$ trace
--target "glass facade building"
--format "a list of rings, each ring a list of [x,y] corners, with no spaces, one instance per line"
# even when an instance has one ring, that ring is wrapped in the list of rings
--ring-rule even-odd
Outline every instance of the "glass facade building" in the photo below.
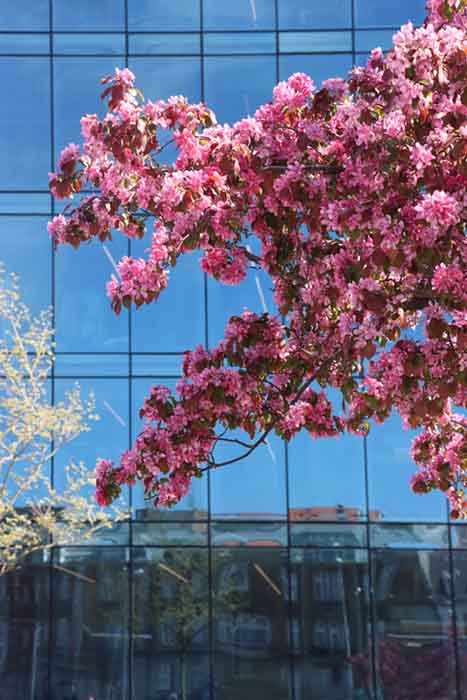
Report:
[[[0,698],[9,700],[248,700],[260,697],[283,700],[467,700],[467,527],[449,522],[442,496],[414,496],[409,490],[411,437],[395,418],[371,430],[369,437],[314,441],[302,434],[288,445],[274,438],[248,460],[200,479],[187,498],[170,512],[158,511],[145,503],[137,486],[126,497],[133,519],[91,543],[54,549],[0,579]],[[60,489],[64,465],[72,456],[93,463],[98,456],[116,457],[130,445],[139,428],[138,409],[153,382],[175,386],[182,352],[200,342],[211,348],[222,335],[226,320],[246,306],[254,310],[273,309],[267,280],[255,274],[239,287],[228,288],[203,277],[195,253],[182,261],[157,305],[114,316],[105,298],[105,283],[112,272],[112,259],[144,250],[144,243],[116,239],[104,249],[96,243],[77,252],[63,248],[54,254],[45,225],[62,208],[48,194],[47,177],[66,143],[79,141],[79,118],[83,113],[102,112],[98,80],[117,66],[130,66],[143,93],[153,100],[179,94],[209,103],[221,122],[238,120],[269,99],[275,82],[301,70],[310,74],[318,85],[325,78],[344,74],[375,46],[389,47],[395,30],[405,21],[423,22],[424,0],[35,0],[0,1],[0,71],[3,97],[0,106],[0,259],[21,277],[25,301],[36,311],[53,303],[58,354],[50,384],[54,402],[74,381],[95,394],[101,422],[59,454],[51,466],[51,480]]]

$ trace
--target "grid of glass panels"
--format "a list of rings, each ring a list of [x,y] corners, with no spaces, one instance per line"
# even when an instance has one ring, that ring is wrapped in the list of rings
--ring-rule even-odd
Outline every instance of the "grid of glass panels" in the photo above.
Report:
[[[185,501],[168,513],[154,510],[136,487],[128,496],[134,518],[90,545],[55,549],[0,580],[0,684],[6,697],[18,700],[243,700],[263,695],[294,700],[396,700],[402,691],[409,700],[467,699],[467,648],[466,529],[448,522],[443,498],[412,496],[407,485],[412,469],[408,451],[411,438],[395,418],[372,430],[367,440],[350,436],[330,441],[299,436],[288,446],[274,438],[247,461],[200,480]],[[213,106],[220,122],[239,119],[270,98],[272,85],[296,71],[307,71],[319,86],[323,79],[343,74],[374,46],[389,47],[393,33],[404,20],[423,21],[423,0],[179,0],[19,0],[0,4],[0,67],[6,99],[0,104],[0,194],[1,260],[21,275],[24,298],[35,311],[53,303],[58,355],[51,383],[52,400],[58,400],[74,381],[95,394],[101,422],[57,457],[52,466],[53,483],[60,488],[64,465],[71,456],[93,463],[97,456],[117,457],[129,445],[139,429],[138,408],[152,383],[176,383],[182,351],[199,343],[212,346],[221,338],[226,319],[246,306],[259,311],[273,306],[266,278],[254,275],[238,288],[224,287],[202,277],[196,255],[186,256],[157,305],[115,317],[106,304],[105,283],[112,272],[112,259],[144,251],[144,243],[115,242],[74,251],[63,248],[54,254],[46,232],[46,221],[61,208],[47,193],[47,176],[64,144],[79,140],[79,117],[85,112],[102,112],[98,80],[117,66],[130,65],[141,89],[151,100],[179,93]]]

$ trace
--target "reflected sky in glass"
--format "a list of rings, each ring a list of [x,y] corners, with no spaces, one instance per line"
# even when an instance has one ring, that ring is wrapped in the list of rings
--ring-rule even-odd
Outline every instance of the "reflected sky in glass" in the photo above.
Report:
[[[0,162],[0,188],[9,190],[47,188],[48,181],[47,174],[50,167],[50,103],[49,62],[47,58],[12,58],[0,57],[0,74],[2,78],[2,87],[4,98],[0,103],[0,151],[2,155]]]
[[[5,265],[7,272],[13,272],[19,275],[22,300],[30,309],[32,313],[36,314],[50,306],[52,302],[51,285],[51,242],[46,232],[47,217],[6,217],[1,219],[0,223],[9,234],[2,236],[0,259]]]
[[[385,0],[355,0],[355,18],[357,27],[383,27],[388,26],[396,28],[410,20],[417,25],[422,24],[425,17],[425,0],[410,0],[410,3],[405,0],[392,0],[388,2]]]
[[[110,31],[124,31],[125,27],[125,23],[124,0],[79,0],[79,2],[70,2],[70,0],[53,0],[53,22],[55,31],[67,30],[76,31],[90,30],[95,31],[101,30]]]
[[[262,56],[260,57],[207,57],[204,62],[205,71],[204,76],[206,102],[215,112],[219,123],[227,122],[232,123],[242,118],[253,115],[256,109],[262,104],[272,99],[272,90],[276,81],[276,63],[274,57]]]
[[[81,351],[106,352],[128,351],[128,311],[124,309],[118,316],[111,310],[110,301],[106,295],[106,283],[114,272],[112,265],[100,243],[95,240],[83,246],[78,251],[67,245],[61,246],[55,253],[56,279],[56,332],[57,350],[75,352]],[[106,241],[106,248],[116,262],[127,253],[127,241],[119,234],[112,242]]]
[[[147,100],[165,100],[174,95],[183,95],[190,101],[199,102],[201,98],[201,69],[200,58],[188,57],[133,58],[129,60],[129,66],[136,76],[136,85],[143,93]]]
[[[49,0],[34,0],[34,3],[29,0],[18,0],[14,3],[8,2],[0,2],[0,26],[3,31],[26,31],[30,30],[39,31],[49,31]]]
[[[81,141],[80,118],[85,114],[91,114],[95,113],[102,117],[106,112],[106,104],[99,98],[103,88],[100,84],[101,78],[115,71],[116,59],[111,57],[99,58],[64,58],[54,59],[54,107],[56,159],[64,147],[71,142],[79,143]],[[120,65],[123,61],[119,61]]]
[[[203,0],[203,7],[204,29],[209,30],[240,30],[275,29],[275,7],[274,0],[237,0],[234,2],[219,2],[219,0]]]
[[[317,29],[340,28],[351,28],[351,0],[328,0],[324,2],[321,0],[279,0],[279,29]]]
[[[410,478],[415,471],[416,467],[410,456],[410,445],[417,432],[403,430],[401,421],[398,416],[393,415],[382,425],[372,424],[368,439],[368,470],[370,511],[376,511],[375,518],[385,520],[417,521],[446,520],[446,498],[439,492],[423,495],[414,494],[410,487]]]

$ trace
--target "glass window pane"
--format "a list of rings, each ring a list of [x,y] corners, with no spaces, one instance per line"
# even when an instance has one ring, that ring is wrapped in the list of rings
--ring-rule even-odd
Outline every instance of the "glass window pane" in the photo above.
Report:
[[[200,30],[200,11],[199,0],[178,0],[174,2],[166,2],[166,0],[128,0],[128,18],[130,31],[175,31]]]
[[[467,609],[466,605],[467,601],[467,552],[463,551],[458,551],[453,553],[453,562],[454,584],[456,603],[456,613],[457,633],[458,655],[459,678],[460,684],[460,700],[467,700]],[[459,526],[459,530],[464,529]]]
[[[327,0],[325,3],[320,0],[279,0],[279,27],[282,29],[307,29],[350,28],[352,23],[351,16],[351,0]]]
[[[276,49],[276,36],[273,32],[251,33],[222,33],[206,33],[204,36],[204,50],[205,54],[229,54],[270,53],[274,53]]]
[[[419,551],[377,551],[372,554],[377,668],[377,682],[382,697],[406,697],[412,700],[438,700],[442,698],[450,699],[455,697],[455,683],[452,642],[450,637],[452,609],[449,560],[446,552]]]
[[[128,67],[136,74],[136,85],[144,94],[147,100],[167,99],[173,95],[183,95],[193,102],[199,102],[201,98],[201,86],[200,59],[180,57],[172,57],[168,58],[132,58]]]
[[[49,569],[47,565],[47,557],[42,553],[37,553],[27,559],[20,568],[0,577],[0,682],[4,699],[27,700],[31,698],[48,698],[49,624]]]
[[[367,532],[366,525],[360,525],[352,523],[330,523],[292,522],[290,526],[291,544],[295,547],[367,547]]]
[[[329,32],[280,32],[279,37],[280,53],[304,53],[327,52],[348,52],[352,50],[352,37],[350,32]]]
[[[128,376],[129,372],[129,357],[125,354],[116,355],[108,354],[79,354],[71,353],[69,354],[57,354],[55,361],[55,376],[75,377],[84,376]]]
[[[269,522],[253,522],[255,523],[224,521],[222,522],[214,522],[211,526],[211,542],[213,546],[222,547],[277,547],[286,546],[287,542],[287,526],[285,523]]]
[[[172,33],[168,34],[129,34],[129,53],[132,54],[199,54],[200,52],[200,34],[193,34]]]
[[[207,546],[208,542],[208,526],[206,522],[186,521],[188,522],[145,522],[138,520],[132,525],[133,541],[133,545],[158,546]]]
[[[53,698],[105,698],[111,691],[115,700],[125,700],[128,696],[128,657],[129,649],[128,628],[129,614],[128,571],[129,551],[123,547],[75,548],[62,548],[53,553],[53,637],[52,653],[54,662],[51,669],[51,689]]]
[[[12,55],[19,54],[49,54],[49,34],[0,34],[0,54],[8,54]],[[0,23],[0,26],[3,30],[3,26]]]
[[[410,20],[415,24],[421,24],[425,17],[425,0],[412,0],[408,3],[404,0],[392,0],[390,3],[385,0],[356,0],[356,6],[355,10],[356,16],[356,25],[360,27],[383,27],[388,26],[396,28]]]
[[[0,162],[0,189],[32,189],[47,186],[47,173],[50,168],[50,102],[49,61],[45,58],[2,58],[0,60],[3,94],[8,95],[8,99],[2,99],[0,109],[0,151],[2,155]]]
[[[14,3],[4,2],[0,3],[0,25],[3,31],[8,31],[12,30],[23,31],[33,30],[38,31],[49,31],[49,0],[35,0],[32,3],[31,0],[18,0]]]
[[[34,315],[50,306],[52,301],[51,286],[51,267],[52,257],[51,242],[46,231],[47,219],[40,217],[4,217],[0,218],[1,244],[0,259],[5,264],[7,272],[14,272],[20,276],[21,300],[29,307]]]
[[[246,278],[241,284],[232,286],[221,283],[208,276],[208,322],[209,342],[210,346],[216,345],[224,336],[226,324],[231,317],[242,313],[244,307],[259,314],[266,312],[274,314],[276,310],[271,287],[271,278],[261,271],[249,271]]]
[[[90,30],[97,31],[101,30],[108,31],[123,31],[125,27],[124,4],[124,0],[100,0],[97,2],[94,0],[79,0],[79,2],[71,2],[68,0],[54,0],[54,7],[53,20],[54,30]]]
[[[128,350],[128,312],[124,311],[118,316],[112,311],[104,288],[113,271],[112,266],[101,244],[94,240],[92,244],[83,246],[78,252],[67,245],[62,246],[57,250],[55,258],[56,266],[56,338],[58,351],[83,352],[116,352]],[[118,239],[106,243],[106,248],[117,262],[127,251],[127,242],[119,235]]]
[[[74,33],[72,34],[54,34],[53,41],[54,53],[59,54],[75,54],[79,55],[96,54],[123,55],[125,52],[125,38],[123,34],[88,34]]]
[[[132,374],[142,376],[164,376],[179,377],[181,374],[181,367],[183,360],[183,354],[179,353],[169,354],[140,354],[132,353]]]
[[[232,123],[244,117],[251,116],[260,105],[270,100],[276,79],[275,57],[219,57],[219,58],[205,58],[205,101],[214,111],[220,123],[228,122]]]
[[[291,571],[291,584],[292,600],[299,600],[292,616],[292,629],[295,651],[295,682],[298,700],[340,700],[344,698],[372,698],[370,675],[361,677],[359,665],[351,661],[364,654],[370,663],[368,571],[367,552],[360,550],[334,550],[323,549],[318,551],[308,550],[294,550]]]
[[[79,143],[81,139],[80,124],[80,119],[84,114],[95,113],[102,117],[106,112],[106,104],[99,98],[103,88],[99,83],[100,79],[106,75],[115,73],[115,59],[110,58],[57,58],[54,62],[54,96],[56,160],[63,148],[71,142]]]
[[[368,438],[368,466],[370,519],[412,521],[446,521],[446,498],[439,492],[422,495],[414,494],[410,487],[410,478],[417,468],[410,457],[410,445],[415,435],[413,431],[404,431],[400,419],[394,414],[382,425],[372,425]]]
[[[25,194],[11,193],[0,193],[0,214],[51,214],[51,197],[47,194],[33,193]]]
[[[318,89],[325,79],[337,77],[345,77],[352,66],[352,54],[331,54],[329,55],[295,56],[291,55],[279,57],[280,80],[285,80],[294,73],[299,72],[303,72],[309,75],[313,80]]]
[[[275,549],[238,549],[213,550],[212,557],[213,647],[214,651],[214,688],[222,693],[222,689],[230,689],[229,697],[250,700],[267,697],[287,700],[290,696],[290,665],[287,608],[287,550]]]
[[[384,547],[401,549],[424,548],[448,548],[448,529],[447,525],[412,524],[410,525],[381,523],[379,524],[370,525],[370,540],[371,546],[380,548]]]
[[[83,461],[87,467],[93,468],[97,459],[102,458],[117,460],[128,447],[129,440],[128,409],[128,379],[109,379],[97,378],[81,378],[75,381],[68,379],[56,379],[56,400],[60,401],[65,397],[65,393],[78,383],[81,391],[81,395],[85,400],[92,394],[95,400],[95,410],[100,420],[90,422],[90,431],[83,433],[70,443],[60,449],[55,459],[54,470],[54,486],[59,491],[65,487],[66,482],[65,467],[72,461]],[[89,486],[89,494],[93,495],[93,488]]]
[[[289,443],[289,486],[291,513],[291,519],[314,521],[357,521],[366,517],[366,505],[364,451],[363,439],[355,435],[345,434],[338,437],[313,439],[306,431],[302,431]],[[327,392],[331,402],[335,402],[335,411],[339,410],[339,397],[337,393]]]
[[[181,352],[204,343],[205,331],[204,279],[197,254],[185,254],[170,273],[170,280],[167,289],[163,291],[157,301],[139,308],[132,313],[132,348],[138,352]],[[148,244],[147,239],[132,247],[134,256],[145,255],[144,251]]]
[[[266,444],[262,444],[251,454],[237,463],[227,465],[211,471],[211,505],[213,518],[237,518],[247,520],[282,519],[286,517],[284,442],[272,434],[268,439]],[[245,447],[229,443],[219,443],[215,451],[216,462],[220,463],[235,458],[245,452]],[[249,436],[239,431],[229,431],[228,438],[237,438],[249,443]]]
[[[218,0],[204,0],[203,7],[205,29],[209,30],[218,29],[226,30],[243,29],[275,29],[275,21],[274,0],[236,0],[236,2],[225,3]]]
[[[207,550],[194,548],[186,549],[161,549],[139,548],[134,552],[133,569],[133,635],[132,640],[134,697],[144,699],[182,698],[186,700],[206,700],[210,697],[209,654],[210,627],[209,622],[209,587]]]
[[[193,479],[190,490],[186,497],[170,509],[164,508],[155,508],[153,502],[145,500],[141,483],[137,483],[132,489],[132,502],[137,520],[207,520],[208,510],[207,477],[200,479]],[[149,396],[151,387],[155,384],[162,384],[167,386],[174,392],[176,380],[161,377],[153,379],[134,379],[132,385],[133,441],[142,429],[143,422],[139,417],[139,411],[143,404],[144,399]]]
[[[355,32],[355,44],[357,52],[369,52],[374,48],[379,47],[386,51],[392,47],[393,43],[393,38],[394,30],[363,30]]]

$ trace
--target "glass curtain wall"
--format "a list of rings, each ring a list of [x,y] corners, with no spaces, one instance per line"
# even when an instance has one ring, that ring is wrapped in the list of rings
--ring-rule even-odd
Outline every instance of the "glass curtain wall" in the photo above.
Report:
[[[244,462],[200,480],[187,498],[170,512],[155,511],[136,487],[125,497],[133,513],[132,521],[89,543],[34,556],[14,573],[0,578],[0,683],[2,698],[23,700],[247,700],[259,697],[284,700],[467,700],[467,528],[449,523],[442,497],[417,497],[409,491],[409,437],[395,418],[371,430],[368,440],[352,437],[317,442],[302,434],[287,446],[275,438]],[[389,48],[394,31],[407,19],[420,24],[425,13],[423,0],[154,0],[20,0],[0,3],[0,68],[4,97],[0,104],[0,259],[21,277],[24,299],[36,311],[53,303],[58,355],[51,381],[51,401],[58,401],[73,381],[95,394],[100,422],[53,461],[50,478],[58,489],[63,482],[63,467],[71,457],[93,463],[98,456],[118,457],[139,431],[138,409],[153,383],[175,384],[183,351],[199,343],[212,347],[222,335],[226,320],[245,306],[260,312],[275,309],[267,280],[255,272],[241,287],[229,288],[203,278],[196,253],[184,259],[157,305],[115,317],[106,302],[105,287],[114,260],[126,254],[139,255],[146,245],[119,240],[74,251],[63,248],[54,253],[46,231],[47,220],[61,208],[47,193],[47,172],[53,169],[62,146],[79,140],[79,118],[84,112],[102,114],[98,80],[118,66],[130,66],[143,93],[153,100],[179,94],[209,103],[222,123],[250,115],[269,98],[275,83],[300,70],[309,73],[318,84],[364,62],[371,47]]]

